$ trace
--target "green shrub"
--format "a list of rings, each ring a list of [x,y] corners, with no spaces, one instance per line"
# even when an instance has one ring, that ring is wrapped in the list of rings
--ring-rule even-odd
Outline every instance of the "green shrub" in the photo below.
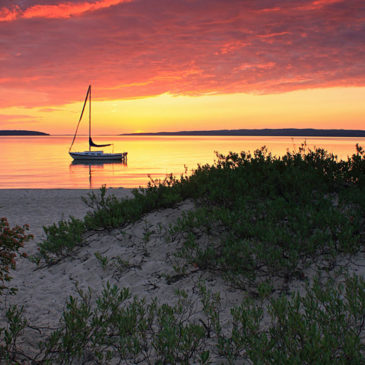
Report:
[[[336,157],[321,149],[307,151],[304,146],[296,153],[288,153],[282,157],[274,157],[264,148],[256,151],[253,155],[243,152],[241,154],[231,153],[226,156],[218,155],[218,161],[212,166],[199,167],[183,184],[189,184],[194,181],[195,186],[206,184],[200,191],[197,201],[200,207],[194,211],[184,214],[175,226],[170,228],[170,234],[175,238],[181,236],[184,244],[178,255],[198,267],[224,273],[225,277],[240,287],[256,284],[258,279],[266,281],[268,277],[282,277],[286,280],[298,276],[304,267],[320,257],[333,261],[338,253],[353,253],[358,251],[364,242],[364,238],[361,234],[365,210],[364,188],[365,160],[362,150],[357,146],[357,153],[346,161],[337,161]]]
[[[133,199],[118,199],[113,195],[106,197],[106,189],[104,185],[100,190],[99,196],[93,192],[88,194],[88,198],[82,199],[92,210],[85,218],[85,224],[89,229],[93,229],[97,227],[110,228],[120,227],[127,224],[132,223],[140,219],[143,215],[156,209],[172,207],[183,199],[180,193],[176,187],[180,184],[171,174],[162,181],[158,180],[151,180],[146,188],[135,189],[132,191]]]
[[[25,319],[23,314],[24,310],[23,306],[19,307],[19,306],[14,305],[9,307],[6,311],[5,316],[6,322],[6,326],[0,328],[0,360],[5,360],[8,364],[18,363],[15,361],[17,355],[23,353],[18,347],[17,343],[20,336],[28,325],[27,320]]]
[[[184,291],[177,292],[178,300],[175,305],[159,304],[156,298],[147,303],[145,299],[132,298],[128,289],[120,289],[107,283],[102,293],[94,301],[90,288],[86,293],[78,288],[78,297],[70,297],[61,318],[59,328],[51,333],[44,341],[39,343],[39,352],[33,355],[24,353],[17,340],[27,326],[37,331],[37,328],[29,325],[23,316],[23,308],[10,307],[6,314],[7,326],[0,329],[0,359],[12,363],[18,363],[25,359],[30,362],[45,364],[93,363],[100,364],[114,363],[116,359],[122,364],[141,363],[172,364],[208,363],[212,355],[217,362],[226,360],[230,364],[247,362],[257,364],[365,364],[365,345],[363,341],[365,317],[365,280],[353,275],[337,285],[334,281],[321,282],[317,277],[312,284],[307,286],[304,294],[293,293],[291,297],[282,296],[272,299],[267,298],[267,287],[263,289],[264,295],[257,301],[247,297],[242,304],[231,309],[231,318],[223,325],[220,318],[221,303],[219,294],[214,294],[203,285],[199,285],[201,304],[199,317],[196,305]]]
[[[265,310],[262,304],[255,303],[249,300],[232,310],[233,325],[230,337],[219,336],[218,345],[219,352],[232,362],[236,359],[246,358],[255,364],[365,364],[364,356],[365,346],[361,339],[364,333],[365,313],[365,281],[361,278],[354,276],[346,279],[345,283],[336,285],[332,280],[322,285],[317,278],[311,287],[308,287],[305,295],[301,296],[297,293],[293,294],[291,298],[283,297],[271,300],[268,309],[271,319],[268,325],[263,325],[263,318]]]
[[[68,363],[84,361],[87,359],[96,363],[107,363],[113,358],[117,358],[126,363],[188,363],[199,356],[205,335],[205,330],[200,324],[190,322],[190,305],[187,301],[186,294],[182,296],[177,305],[173,306],[165,304],[158,306],[156,299],[147,304],[144,299],[131,298],[128,289],[120,289],[108,283],[101,294],[96,300],[95,307],[91,303],[91,291],[85,293],[79,289],[79,299],[72,297],[68,301],[58,330],[52,333],[50,337],[40,346],[44,357],[43,361],[51,363]]]
[[[76,247],[82,245],[82,235],[86,230],[84,222],[71,216],[69,220],[62,220],[47,227],[42,227],[46,235],[46,239],[38,244],[39,254],[47,263],[53,263],[57,258],[66,256]]]

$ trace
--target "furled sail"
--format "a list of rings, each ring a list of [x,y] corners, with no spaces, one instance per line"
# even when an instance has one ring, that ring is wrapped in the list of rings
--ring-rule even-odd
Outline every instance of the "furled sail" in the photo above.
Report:
[[[93,138],[89,137],[89,146],[96,147],[105,147],[113,145],[111,144],[95,144],[92,139]]]
[[[89,99],[89,151],[91,147],[105,147],[113,145],[111,144],[95,144],[92,139],[91,136],[91,85],[89,85],[85,99],[82,110],[76,129],[69,151],[70,152],[76,138],[77,132],[84,113],[87,102]]]

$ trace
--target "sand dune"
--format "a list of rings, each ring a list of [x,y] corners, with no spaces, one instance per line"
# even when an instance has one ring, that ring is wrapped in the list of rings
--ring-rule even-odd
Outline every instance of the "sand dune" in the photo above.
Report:
[[[173,270],[174,252],[182,242],[167,240],[167,232],[169,225],[175,222],[182,213],[194,207],[193,201],[185,201],[175,208],[156,211],[148,214],[139,221],[121,229],[108,230],[89,232],[85,238],[85,246],[76,250],[72,255],[51,266],[38,267],[28,259],[20,258],[17,263],[17,269],[13,274],[12,286],[19,288],[17,294],[7,298],[7,304],[15,303],[24,305],[26,318],[35,326],[50,328],[57,327],[60,316],[70,295],[76,295],[76,284],[82,289],[91,288],[95,294],[100,293],[106,282],[129,288],[134,296],[150,298],[157,297],[161,302],[172,303],[176,301],[175,289],[185,289],[198,303],[197,286],[200,281],[215,292],[221,292],[223,308],[221,319],[223,324],[230,320],[229,309],[233,306],[239,304],[245,295],[244,291],[233,288],[219,276],[190,267],[185,275],[180,276]],[[26,243],[25,250],[28,254],[34,254],[37,250],[37,243],[43,238],[42,226],[51,224],[71,215],[81,219],[89,209],[81,200],[81,196],[86,196],[89,190],[21,190],[0,190],[0,215],[8,218],[11,226],[17,224],[22,225],[26,223],[30,225],[30,232],[36,236],[31,242]],[[350,272],[365,275],[365,254],[360,252],[351,262],[344,258],[339,259],[339,263],[349,268]],[[31,352],[35,349],[36,343],[41,337],[47,334],[47,330],[40,334],[28,329],[22,339],[24,348]],[[107,194],[112,193],[119,197],[131,197],[130,189],[110,189]],[[107,258],[107,264],[104,268],[94,254],[99,254]],[[299,281],[293,281],[289,290],[300,289],[303,283]],[[315,271],[311,267],[306,273],[309,278]]]
[[[17,294],[7,298],[8,302],[25,305],[25,315],[33,325],[40,327],[56,328],[66,301],[71,294],[77,296],[76,283],[80,289],[91,288],[95,294],[100,293],[104,285],[109,282],[118,286],[130,288],[133,295],[150,298],[156,297],[167,303],[174,303],[176,299],[176,289],[183,289],[194,296],[198,282],[203,281],[211,288],[221,293],[227,318],[231,306],[239,303],[242,296],[240,292],[229,287],[222,279],[210,274],[201,272],[192,267],[187,276],[178,276],[173,269],[172,257],[178,243],[166,241],[166,232],[168,225],[176,221],[183,211],[190,209],[194,206],[190,200],[173,209],[167,209],[150,213],[138,222],[122,229],[115,229],[111,231],[102,231],[90,232],[85,240],[85,246],[75,251],[71,256],[52,266],[38,267],[27,259],[22,258],[18,259],[17,268],[13,273],[12,286],[18,288]],[[43,236],[42,226],[54,223],[71,215],[81,219],[89,209],[81,200],[81,196],[87,196],[88,190],[21,190],[0,190],[0,215],[8,217],[10,225],[28,223],[35,239],[25,244],[25,251],[30,255],[37,252],[37,244]],[[33,331],[27,331],[24,341],[24,347],[31,349],[35,347],[35,337]],[[131,197],[130,189],[113,189],[108,191],[119,197]],[[96,253],[108,258],[108,264],[104,269],[94,254]]]

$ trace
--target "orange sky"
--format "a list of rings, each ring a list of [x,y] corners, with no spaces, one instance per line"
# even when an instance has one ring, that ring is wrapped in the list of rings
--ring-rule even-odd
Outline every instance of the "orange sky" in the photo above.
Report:
[[[93,130],[95,134],[114,134],[141,131],[148,132],[186,130],[254,128],[328,128],[365,129],[365,4],[363,0],[212,0],[34,0],[0,0],[0,129],[21,129],[38,130],[54,134],[70,134],[74,132],[88,84],[93,84]],[[86,133],[86,124],[81,131]]]

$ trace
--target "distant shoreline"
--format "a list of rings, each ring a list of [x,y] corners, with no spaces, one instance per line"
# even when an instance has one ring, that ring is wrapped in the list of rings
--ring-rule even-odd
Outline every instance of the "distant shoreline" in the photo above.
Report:
[[[167,132],[145,133],[126,133],[120,135],[127,136],[286,136],[295,137],[293,136],[310,137],[314,136],[323,137],[365,137],[365,130],[356,130],[334,129],[301,129],[289,128],[287,129],[245,129],[223,130],[212,130],[190,131]]]
[[[0,130],[0,136],[41,136],[49,136],[49,134],[47,133],[37,131],[19,130]]]

